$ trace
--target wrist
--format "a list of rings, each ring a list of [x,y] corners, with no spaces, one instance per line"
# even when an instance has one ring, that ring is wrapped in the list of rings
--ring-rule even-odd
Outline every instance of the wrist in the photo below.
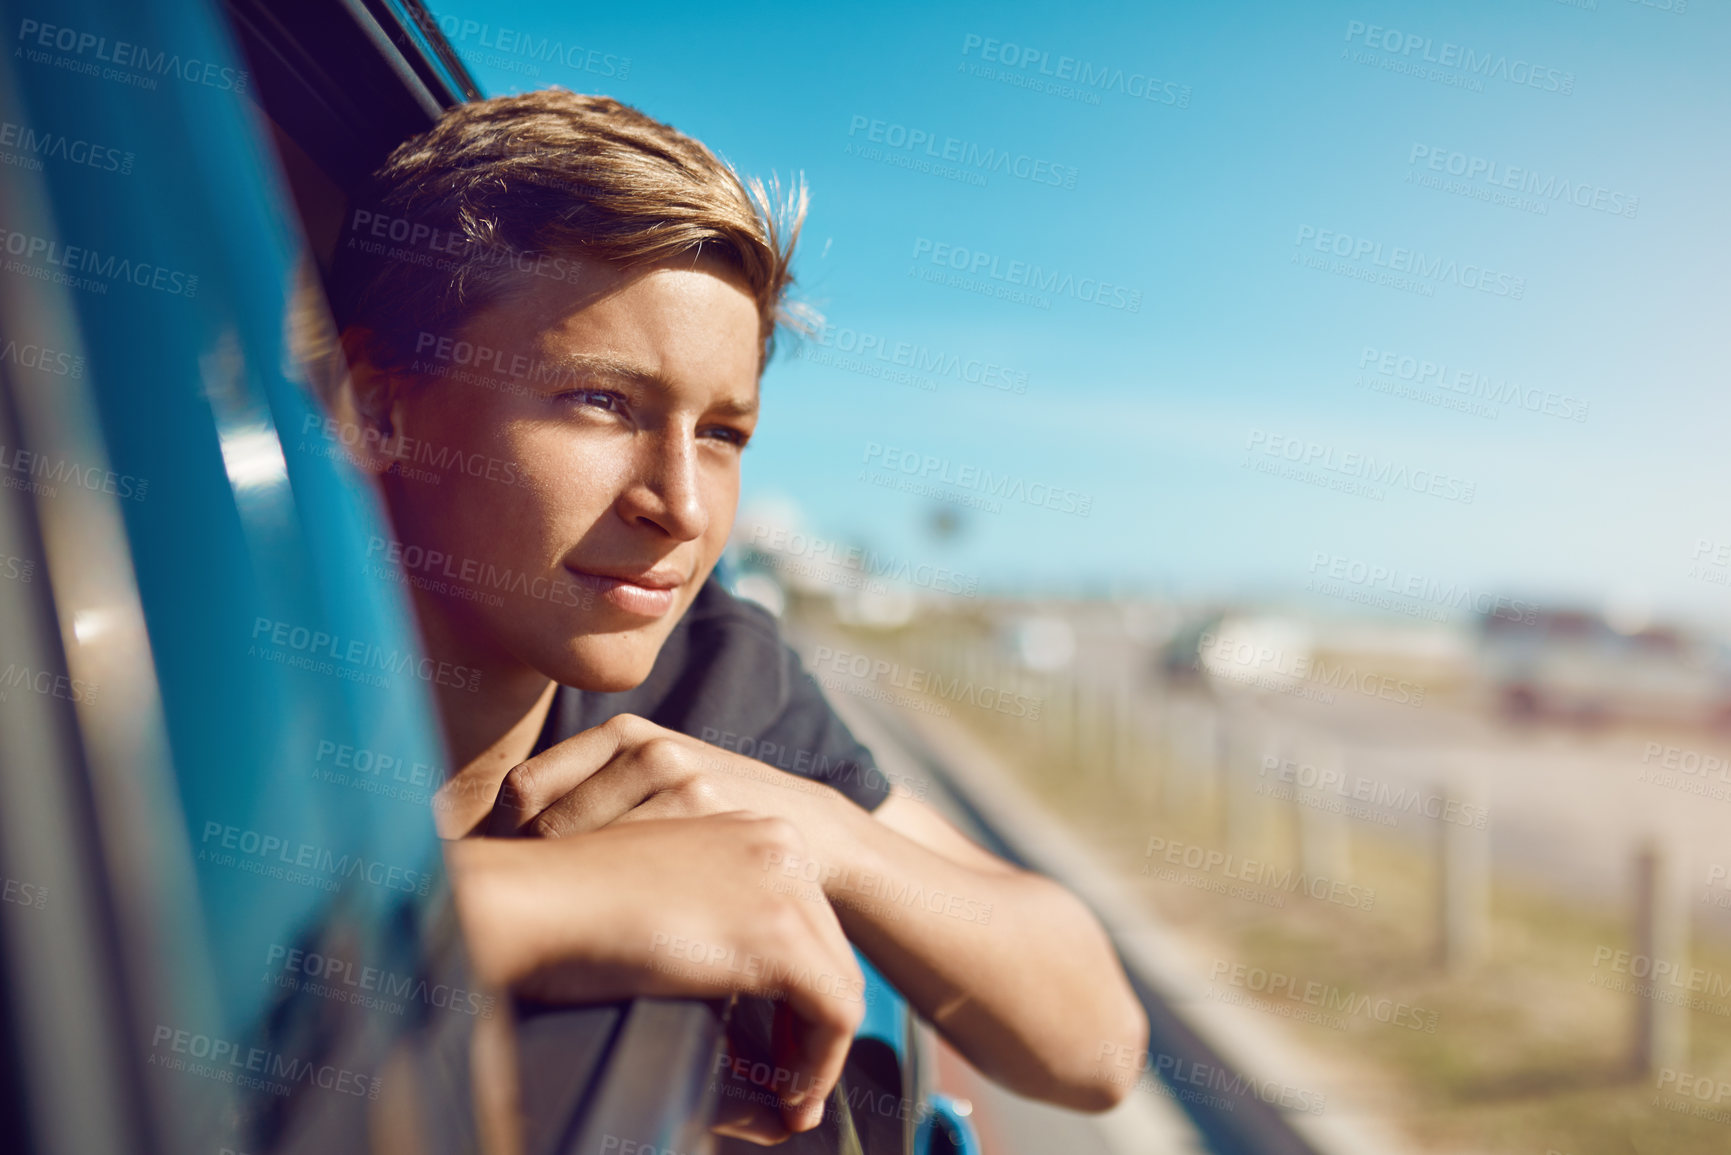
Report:
[[[890,863],[879,849],[877,836],[884,830],[872,815],[838,792],[835,797],[825,824],[810,837],[811,853],[824,867],[821,883],[825,896],[831,898],[857,892],[873,878],[881,878]]]
[[[507,988],[521,976],[523,966],[516,937],[511,934],[504,908],[510,904],[510,856],[496,840],[475,838],[448,842],[445,847],[445,859],[455,906],[467,948],[470,964],[477,976],[496,987]]]
[[[574,902],[572,893],[557,894],[559,872],[549,858],[571,848],[554,843],[504,839],[472,838],[447,843],[445,852],[457,913],[465,935],[472,967],[481,978],[501,988],[516,988],[551,961],[575,961],[583,946],[595,942],[589,927],[589,904]]]

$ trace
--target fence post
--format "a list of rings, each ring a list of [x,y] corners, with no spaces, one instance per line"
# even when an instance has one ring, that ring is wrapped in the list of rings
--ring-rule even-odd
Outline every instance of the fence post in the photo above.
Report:
[[[1159,811],[1162,802],[1161,759],[1155,757],[1144,739],[1147,729],[1138,709],[1143,697],[1127,673],[1112,683],[1108,701],[1111,712],[1109,723],[1112,777],[1140,810]]]
[[[1222,713],[1217,702],[1200,697],[1194,704],[1194,726],[1191,737],[1191,748],[1187,755],[1186,791],[1189,796],[1188,803],[1199,822],[1211,821],[1214,810],[1223,725]]]
[[[1689,952],[1689,908],[1680,847],[1666,848],[1655,839],[1646,839],[1636,848],[1633,860],[1634,899],[1633,916],[1633,952],[1637,958],[1646,957],[1649,972],[1643,985],[1649,993],[1635,992],[1632,1061],[1636,1074],[1647,1075],[1663,1067],[1685,1067],[1689,1045],[1687,1005],[1652,997],[1663,980],[1652,972],[1658,962],[1668,962],[1680,972]]]
[[[1267,720],[1247,705],[1240,705],[1223,714],[1222,741],[1219,773],[1222,841],[1225,848],[1242,856],[1259,851],[1265,832],[1262,828],[1262,799],[1255,791],[1255,771],[1264,749],[1272,740]]]
[[[1443,968],[1456,974],[1470,969],[1484,959],[1488,947],[1490,912],[1490,880],[1488,831],[1474,826],[1437,818],[1439,932],[1438,937],[1438,961]],[[1438,785],[1437,792],[1444,801],[1443,813],[1451,812],[1446,803],[1451,799],[1477,804],[1476,790],[1463,790],[1460,782],[1451,780]]]
[[[1165,797],[1166,808],[1173,812],[1191,806],[1191,763],[1196,703],[1187,695],[1167,701],[1167,710],[1163,713],[1160,735],[1168,769]]]
[[[1313,737],[1294,748],[1299,765],[1292,784],[1292,805],[1296,812],[1297,859],[1302,872],[1310,878],[1322,877],[1334,881],[1345,881],[1351,874],[1350,841],[1346,816],[1329,806],[1339,798],[1329,787],[1342,780],[1343,760],[1340,748],[1330,739]]]
[[[1094,787],[1099,768],[1096,755],[1098,744],[1092,717],[1095,711],[1090,708],[1093,704],[1082,683],[1081,669],[1073,665],[1064,669],[1064,680],[1071,722],[1068,745],[1076,781],[1086,781],[1090,788]]]

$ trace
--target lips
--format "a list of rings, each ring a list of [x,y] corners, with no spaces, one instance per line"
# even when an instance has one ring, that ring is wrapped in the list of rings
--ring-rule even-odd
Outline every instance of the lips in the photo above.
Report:
[[[592,591],[615,608],[635,616],[654,618],[662,616],[672,608],[676,600],[677,590],[689,580],[685,575],[670,567],[640,568],[606,568],[582,569],[567,565],[567,570],[581,587]]]

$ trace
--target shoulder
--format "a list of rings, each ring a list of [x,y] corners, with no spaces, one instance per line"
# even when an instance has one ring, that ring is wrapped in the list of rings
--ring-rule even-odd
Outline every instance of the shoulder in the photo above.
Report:
[[[777,620],[764,607],[731,593],[719,578],[712,575],[701,589],[682,623],[681,664],[703,670],[712,678],[746,677],[759,691],[784,700],[790,688],[786,683],[798,662],[785,640]]]
[[[693,634],[739,636],[777,646],[781,645],[781,631],[776,619],[763,606],[731,593],[720,578],[712,574],[703,585],[684,618],[683,627]]]
[[[650,679],[634,695],[634,710],[679,729],[701,722],[705,726],[727,724],[737,729],[765,727],[785,712],[797,692],[801,673],[796,654],[785,644],[777,620],[763,607],[732,594],[718,577],[711,574],[663,648]]]
[[[711,574],[665,644],[649,679],[634,691],[611,695],[585,695],[591,726],[618,712],[637,713],[665,726],[799,775],[827,782],[869,811],[888,795],[887,783],[875,769],[870,752],[852,736],[785,638],[777,619],[764,608],[730,592],[719,578]]]

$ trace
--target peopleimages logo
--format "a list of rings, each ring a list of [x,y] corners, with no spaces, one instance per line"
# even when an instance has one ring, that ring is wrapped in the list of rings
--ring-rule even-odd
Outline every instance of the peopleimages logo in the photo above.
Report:
[[[1275,467],[1284,463],[1322,479],[1341,483],[1328,487],[1346,490],[1362,489],[1379,501],[1382,493],[1374,487],[1383,485],[1471,505],[1476,494],[1476,482],[1428,469],[1416,468],[1357,452],[1338,450],[1333,446],[1254,428],[1247,437],[1245,464],[1266,472],[1279,472]],[[1300,475],[1297,480],[1310,480]]]
[[[446,780],[446,772],[439,767],[377,750],[321,739],[317,743],[311,778],[315,781],[326,781],[382,795],[424,801],[428,793]]]
[[[429,1007],[490,1019],[494,1016],[496,996],[430,981],[423,975],[398,973],[382,967],[357,966],[352,960],[272,943],[267,952],[266,966],[279,972],[274,975],[267,973],[265,979],[290,989],[302,989],[313,995],[401,1014],[405,1002],[417,1002]]]
[[[1166,1093],[1173,1094],[1166,1084],[1177,1087],[1179,1097],[1232,1111],[1238,1100],[1254,1098],[1289,1111],[1320,1115],[1326,1107],[1326,1096],[1322,1093],[1270,1080],[1253,1078],[1216,1065],[1113,1043],[1101,1043],[1097,1057],[1097,1067],[1114,1066],[1130,1076],[1112,1080],[1122,1086],[1135,1082],[1134,1073],[1151,1071],[1154,1078],[1150,1090],[1167,1088]],[[1185,1094],[1191,1086],[1224,1093],[1193,1100]]]
[[[1705,995],[1707,1000],[1722,1000],[1731,994],[1731,976],[1692,965],[1683,960],[1651,955],[1601,945],[1595,947],[1592,963],[1595,973],[1589,979],[1590,985],[1626,990],[1663,1001],[1677,1001],[1694,1009],[1705,1009],[1723,1017],[1730,1013],[1722,1005],[1703,1000],[1689,999],[1686,995]],[[1637,982],[1613,980],[1612,976],[1627,976]],[[1673,989],[1668,991],[1661,989],[1662,985]]]
[[[1458,190],[1442,182],[1429,185],[1447,191],[1456,191],[1483,199],[1508,196],[1499,190],[1518,195],[1497,202],[1547,215],[1549,203],[1563,202],[1602,213],[1634,219],[1639,208],[1639,198],[1598,185],[1541,174],[1535,170],[1440,147],[1414,143],[1409,156],[1407,182],[1425,183],[1425,170],[1458,178],[1465,188]],[[1534,198],[1531,206],[1522,202],[1521,197]]]
[[[1376,899],[1375,889],[1290,867],[1279,867],[1269,862],[1245,858],[1238,854],[1157,836],[1149,836],[1141,874],[1172,879],[1157,873],[1157,862],[1202,874],[1213,874],[1283,894],[1301,893],[1315,900],[1328,902],[1351,909],[1372,910]]]
[[[1524,299],[1526,279],[1469,262],[1465,263],[1400,246],[1385,247],[1382,241],[1304,224],[1300,226],[1294,244],[1293,262],[1300,262],[1303,249],[1307,246],[1318,253],[1327,254],[1351,263],[1349,267],[1329,270],[1368,280],[1384,280],[1398,287],[1406,287],[1399,282],[1409,280],[1426,289],[1441,283],[1515,300]]]
[[[1034,721],[1040,719],[1044,704],[1041,698],[975,681],[964,673],[948,677],[939,671],[915,666],[903,667],[900,663],[863,654],[837,650],[828,646],[817,646],[813,654],[811,668],[818,673],[820,682],[831,688],[825,677],[831,674],[845,675],[856,680],[876,684],[884,678],[891,687],[926,694],[945,702],[970,705],[985,710]]]
[[[408,675],[433,684],[476,691],[481,670],[425,658],[416,653],[390,649],[355,638],[346,639],[322,630],[314,630],[285,621],[256,617],[248,655],[281,662],[287,656],[294,658],[286,664],[347,677],[374,685],[382,684],[370,671],[376,670],[400,676]]]
[[[917,268],[921,262],[940,269],[948,269],[967,278],[985,277],[986,281],[1030,290],[1034,293],[1069,297],[1082,302],[1133,313],[1139,312],[1143,297],[1142,291],[1094,277],[1077,277],[1070,273],[1019,260],[1004,260],[997,254],[920,237],[914,242],[913,259]]]
[[[1431,37],[1353,20],[1348,23],[1345,39],[1350,44],[1362,44],[1365,48],[1381,53],[1383,65],[1398,64],[1407,66],[1392,71],[1411,71],[1428,79],[1419,65],[1431,65],[1450,70],[1461,78],[1479,81],[1497,80],[1563,95],[1572,95],[1575,77],[1572,73],[1495,52],[1483,52],[1449,41],[1437,42]],[[1349,48],[1342,51],[1343,58],[1357,59]]]
[[[1360,1017],[1418,1032],[1436,1034],[1439,1013],[1386,997],[1378,997],[1288,973],[1215,958],[1210,977],[1211,997],[1216,985],[1236,987],[1271,1000],[1284,1000],[1345,1017]],[[1327,1023],[1341,1030],[1345,1023]]]
[[[8,271],[105,294],[109,283],[123,282],[190,299],[196,297],[199,280],[198,276],[149,262],[137,261],[111,253],[105,255],[89,247],[65,244],[60,241],[7,229],[0,225],[0,252],[19,259],[5,263]]]
[[[488,24],[447,14],[436,17],[423,9],[410,15],[428,34],[437,31],[455,43],[474,42],[481,50],[490,50],[483,58],[484,62],[504,70],[538,77],[537,64],[558,64],[573,71],[587,72],[617,81],[628,79],[632,59],[568,43],[549,36],[540,36],[502,26],[495,29]]]
[[[1085,517],[1091,513],[1092,495],[1039,481],[1031,482],[1011,474],[1001,473],[907,449],[868,441],[864,451],[863,462],[928,483],[939,484],[981,494],[988,498],[1006,500]]]
[[[850,119],[848,137],[856,139],[863,133],[865,141],[933,160],[961,165],[983,174],[995,174],[1068,189],[1075,189],[1079,173],[1078,168],[1007,148],[1000,148],[950,136],[941,136],[932,130],[855,114]]]
[[[1270,755],[1263,757],[1258,778],[1272,779],[1270,786],[1293,788],[1285,792],[1292,800],[1304,800],[1331,793],[1341,800],[1368,805],[1395,814],[1420,815],[1444,823],[1479,829],[1486,829],[1489,816],[1487,808],[1440,793],[1425,791],[1415,786],[1397,784],[1359,774],[1351,774],[1336,766],[1322,765]],[[1258,783],[1256,794],[1271,793]],[[1383,824],[1397,826],[1398,819]],[[1374,817],[1355,813],[1354,817]]]
[[[1363,670],[1338,661],[1331,666],[1326,659],[1305,651],[1270,647],[1230,633],[1222,635],[1210,631],[1202,634],[1198,644],[1198,656],[1209,675],[1229,680],[1257,684],[1265,677],[1275,684],[1312,684],[1328,690],[1348,691],[1415,708],[1422,707],[1427,692],[1424,686],[1393,675]]]
[[[51,458],[41,453],[0,444],[0,484],[7,488],[19,488],[53,497],[60,485],[69,484],[94,492],[100,492],[142,502],[149,492],[149,480],[93,466],[83,466],[63,458]]]
[[[37,670],[25,665],[10,662],[0,673],[0,702],[4,702],[12,690],[21,689],[65,701],[87,704],[94,703],[99,687],[93,683],[59,674],[49,670]]]
[[[1505,378],[1497,379],[1471,368],[1451,367],[1445,362],[1365,345],[1360,353],[1359,368],[1416,385],[1458,395],[1467,400],[1482,400],[1501,405],[1517,406],[1529,412],[1584,423],[1590,410],[1590,402],[1556,391],[1524,386]]]
[[[410,437],[399,432],[388,435],[380,429],[313,413],[303,416],[299,451],[308,451],[307,434],[318,434],[325,442],[325,456],[335,456],[339,450],[360,450],[392,458],[392,469],[413,480],[440,483],[443,477],[459,474],[517,487],[532,488],[533,482],[518,462],[478,452],[468,453],[459,448]],[[344,452],[352,464],[359,460]],[[430,469],[418,469],[413,466],[426,466]]]
[[[874,550],[779,527],[757,524],[751,529],[750,542],[754,550],[779,561],[806,558],[821,566],[850,571],[872,578],[885,578],[922,588],[973,598],[978,590],[978,578],[941,567],[892,555],[880,554]]]
[[[43,157],[98,170],[128,175],[133,169],[134,154],[115,147],[97,144],[87,140],[70,138],[60,133],[41,131],[8,120],[0,122],[0,148],[21,150],[19,160],[39,161]],[[5,154],[0,152],[0,162],[15,163]],[[31,169],[40,168],[39,163],[23,165]]]
[[[1191,86],[1143,72],[1105,65],[1061,54],[1054,59],[1050,51],[971,33],[964,36],[961,56],[1004,67],[998,71],[963,62],[960,69],[967,74],[1099,105],[1101,92],[1115,92],[1131,98],[1181,108],[1189,107]]]
[[[793,357],[807,362],[930,391],[938,390],[939,378],[1023,396],[1028,392],[1029,373],[984,357],[964,355],[912,341],[846,327],[824,325],[791,347]]]
[[[0,901],[40,910],[46,908],[48,897],[48,891],[46,887],[7,877],[0,889]]]
[[[429,892],[433,878],[430,873],[393,865],[359,854],[337,853],[330,848],[208,819],[204,824],[197,861],[219,866],[237,867],[249,873],[276,877],[334,892],[345,881],[356,878],[382,889],[425,897]]]
[[[444,271],[455,271],[461,264],[476,263],[507,265],[515,271],[565,283],[579,284],[590,271],[581,260],[561,255],[521,250],[504,243],[488,244],[455,231],[442,229],[410,219],[356,208],[346,230],[349,235],[345,246],[371,256],[382,256],[397,262]]]
[[[122,80],[147,89],[155,89],[155,77],[169,76],[190,83],[239,94],[246,92],[248,73],[211,62],[120,40],[112,40],[87,31],[22,19],[16,37],[22,54],[33,63],[48,63],[105,79]],[[49,52],[59,52],[69,56],[51,57]],[[121,70],[138,70],[137,74]]]
[[[147,1065],[201,1075],[215,1080],[287,1097],[295,1084],[376,1100],[382,1087],[380,1078],[331,1064],[319,1064],[262,1048],[243,1045],[234,1041],[159,1024],[153,1031],[152,1050]]]
[[[56,350],[32,343],[21,344],[14,339],[5,339],[0,345],[0,362],[7,362],[41,372],[78,379],[83,377],[85,366],[84,356]]]
[[[375,576],[390,578],[399,570],[415,588],[421,588],[463,599],[497,606],[505,604],[496,591],[571,608],[588,609],[596,602],[591,590],[575,585],[568,575],[535,574],[449,554],[439,550],[370,535],[365,558],[382,557],[389,565],[372,564],[367,569]]]
[[[1374,595],[1384,594],[1436,608],[1437,615],[1417,614],[1441,622],[1448,618],[1447,610],[1467,608],[1484,617],[1530,625],[1537,623],[1538,606],[1534,603],[1472,588],[1467,582],[1445,581],[1390,565],[1318,550],[1312,552],[1307,589],[1380,608],[1402,608]],[[1356,596],[1345,587],[1353,587],[1366,596]]]

